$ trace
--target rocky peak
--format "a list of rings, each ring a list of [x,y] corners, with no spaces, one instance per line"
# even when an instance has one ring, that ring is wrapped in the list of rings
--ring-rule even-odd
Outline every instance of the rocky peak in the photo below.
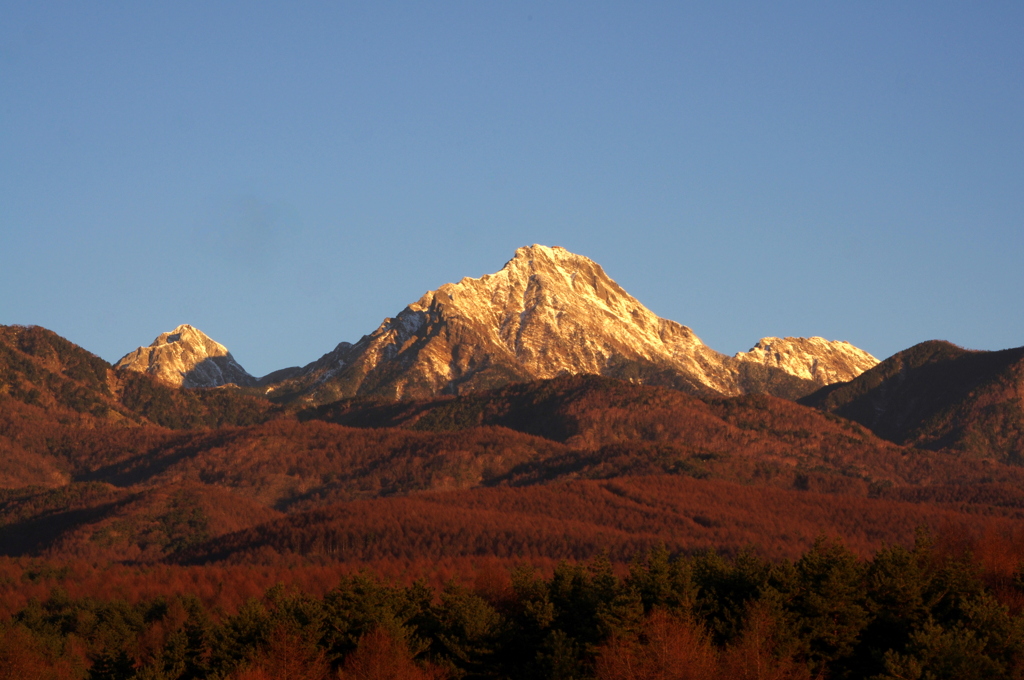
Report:
[[[449,283],[427,293],[354,344],[343,343],[293,377],[269,386],[267,392],[284,401],[301,398],[320,403],[358,395],[372,395],[394,399],[486,389],[517,381],[552,378],[563,375],[594,374],[669,385],[701,394],[735,395],[755,390],[796,398],[863,368],[875,359],[845,343],[831,343],[818,338],[763,342],[762,355],[754,351],[729,358],[706,346],[689,327],[657,316],[624,290],[594,261],[561,248],[534,245],[522,248],[496,273]]]
[[[225,347],[191,325],[183,324],[168,332],[160,334],[148,347],[141,347],[121,358],[115,365],[116,369],[146,373],[169,385],[188,388],[205,387],[215,387],[228,384],[252,385],[256,380],[240,366]]]
[[[428,293],[353,345],[345,344],[304,369],[302,377],[267,390],[287,399],[302,393],[318,403],[361,393],[397,398],[486,389],[510,382],[575,374],[620,375],[638,365],[685,373],[687,384],[717,392],[736,393],[733,378],[722,362],[727,358],[706,347],[688,327],[658,317],[620,287],[594,261],[561,248],[535,245],[518,249],[512,259],[496,273],[444,285]]]
[[[795,337],[764,337],[748,352],[735,354],[737,360],[757,363],[781,369],[792,375],[824,385],[849,381],[880,363],[875,357],[845,341],[830,341],[820,337],[801,338]]]
[[[559,247],[534,245],[518,249],[515,255],[499,272],[476,279],[466,278],[428,293],[408,308],[409,312],[428,314],[433,310],[449,319],[474,320],[492,341],[527,366],[531,375],[542,379],[570,373],[601,373],[612,354],[624,354],[639,359],[652,360],[688,354],[705,346],[689,328],[660,318],[627,293],[592,260]]]

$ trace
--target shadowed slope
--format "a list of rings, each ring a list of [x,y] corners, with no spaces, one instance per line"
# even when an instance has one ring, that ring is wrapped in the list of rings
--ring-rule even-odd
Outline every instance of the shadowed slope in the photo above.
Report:
[[[899,353],[848,383],[827,387],[800,401],[862,423],[879,435],[893,441],[931,449],[948,447],[974,455],[1015,463],[1024,461],[1024,348],[990,352],[966,350],[943,341],[928,341]]]

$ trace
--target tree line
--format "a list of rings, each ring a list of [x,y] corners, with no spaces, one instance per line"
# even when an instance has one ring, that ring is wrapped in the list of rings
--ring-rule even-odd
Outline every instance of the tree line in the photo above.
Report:
[[[469,581],[453,579],[436,587],[423,580],[405,584],[363,572],[341,576],[331,588],[278,584],[232,607],[221,606],[170,583],[167,592],[135,598],[69,594],[73,584],[65,572],[45,597],[32,598],[0,619],[0,678],[160,679],[357,678],[452,678],[649,679],[694,678],[787,679],[1012,678],[1024,671],[1024,620],[1020,613],[1024,581],[1019,570],[996,588],[972,550],[956,540],[935,540],[921,530],[912,547],[890,546],[863,560],[840,542],[822,537],[795,561],[769,561],[747,550],[728,557],[712,552],[677,556],[658,546],[626,568],[617,568],[603,555],[584,563],[561,562],[545,575],[528,566],[479,568]]]

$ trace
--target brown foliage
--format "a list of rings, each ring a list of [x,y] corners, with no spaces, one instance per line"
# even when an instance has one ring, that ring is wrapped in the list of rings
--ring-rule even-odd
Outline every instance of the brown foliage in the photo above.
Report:
[[[696,624],[661,611],[654,611],[644,622],[639,636],[635,639],[616,637],[602,647],[597,657],[595,668],[597,680],[711,680],[718,677],[716,651],[708,635]]]
[[[864,556],[887,544],[912,545],[916,527],[947,524],[984,524],[999,532],[1017,526],[1015,520],[904,502],[739,485],[722,481],[670,476],[651,476],[598,481],[577,481],[521,488],[494,488],[349,502],[288,517],[220,538],[190,555],[199,561],[278,563],[304,555],[306,559],[355,563],[391,559],[410,560],[492,556],[502,559],[588,559],[605,550],[615,561],[624,561],[659,544],[684,552],[713,548],[730,552],[752,545],[769,558],[796,558],[822,533],[842,537],[850,548]]]
[[[351,425],[411,428],[442,432],[463,431],[486,425],[500,426],[562,442],[570,449],[515,469],[507,480],[516,483],[534,483],[564,476],[602,478],[625,475],[674,473],[788,487],[796,486],[832,493],[875,494],[886,488],[999,480],[1019,487],[1024,481],[1020,469],[900,447],[877,437],[859,424],[785,400],[757,394],[725,399],[703,399],[672,389],[627,383],[597,376],[578,376],[510,385],[489,392],[395,404],[347,400],[302,413],[304,418],[321,418]]]
[[[339,680],[442,680],[448,676],[441,670],[429,664],[417,664],[405,642],[394,637],[383,628],[378,627],[363,635],[356,650],[347,657],[339,673]]]
[[[0,680],[69,680],[78,674],[73,673],[66,660],[55,662],[51,661],[37,638],[19,626],[6,627],[0,628]]]
[[[233,680],[326,680],[330,673],[330,667],[322,650],[299,633],[279,625],[270,635],[268,643],[250,663],[230,676]]]
[[[969,351],[943,341],[927,341],[898,353],[849,383],[826,388],[800,401],[864,424],[881,436],[896,442],[932,449],[948,448],[974,456],[1018,463],[1024,460],[1024,408],[1020,405],[1024,391],[1024,347],[993,352]]]
[[[805,664],[798,663],[792,656],[786,654],[786,650],[780,649],[775,630],[777,621],[763,605],[756,605],[749,611],[744,624],[743,632],[738,642],[721,653],[719,663],[719,676],[736,680],[810,680],[811,675]]]
[[[232,488],[239,493],[276,507],[310,506],[354,498],[397,494],[429,489],[468,488],[499,478],[514,466],[563,452],[564,447],[549,441],[500,428],[481,428],[465,432],[437,434],[395,429],[369,430],[343,427],[323,422],[302,423],[285,418],[252,428],[223,430],[201,434],[117,463],[90,476],[117,484],[158,484],[181,479]]]
[[[722,678],[733,680],[810,680],[810,674],[806,667],[788,656],[780,655],[773,628],[775,624],[773,617],[762,608],[754,608],[747,617],[742,637],[736,644],[723,650],[716,649],[707,633],[693,621],[658,610],[653,611],[645,620],[637,637],[615,636],[599,648],[595,666],[597,680],[708,680]]]
[[[36,640],[29,633],[18,627],[4,629],[0,635],[0,680],[21,680],[25,678],[42,678],[51,669]]]

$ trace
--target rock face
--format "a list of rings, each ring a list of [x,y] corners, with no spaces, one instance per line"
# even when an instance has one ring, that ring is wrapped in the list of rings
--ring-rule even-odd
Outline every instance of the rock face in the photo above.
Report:
[[[281,400],[300,398],[320,404],[355,395],[372,395],[392,399],[487,389],[514,381],[549,378],[570,374],[599,374],[639,381],[669,384],[697,393],[734,395],[749,391],[769,391],[794,397],[809,393],[839,373],[824,357],[797,355],[798,338],[794,341],[793,360],[774,364],[759,358],[729,357],[707,347],[690,328],[655,315],[613,281],[596,262],[561,248],[536,245],[518,249],[512,259],[498,273],[445,285],[427,294],[354,344],[343,343],[293,378],[267,388],[268,395]],[[815,341],[799,346],[804,355],[818,347]],[[817,361],[823,366],[816,372],[803,369]]]
[[[875,357],[845,341],[830,341],[820,337],[802,338],[787,337],[783,338],[767,337],[761,339],[749,352],[736,354],[735,359],[742,361],[754,362],[781,369],[794,376],[812,381],[822,386],[851,380],[880,363]]]
[[[169,385],[188,388],[215,387],[230,384],[249,386],[256,384],[256,379],[243,369],[234,359],[227,348],[211,339],[201,331],[189,325],[179,325],[173,331],[159,335],[150,346],[139,348],[120,359],[115,365],[116,370],[129,370],[146,373]]]

